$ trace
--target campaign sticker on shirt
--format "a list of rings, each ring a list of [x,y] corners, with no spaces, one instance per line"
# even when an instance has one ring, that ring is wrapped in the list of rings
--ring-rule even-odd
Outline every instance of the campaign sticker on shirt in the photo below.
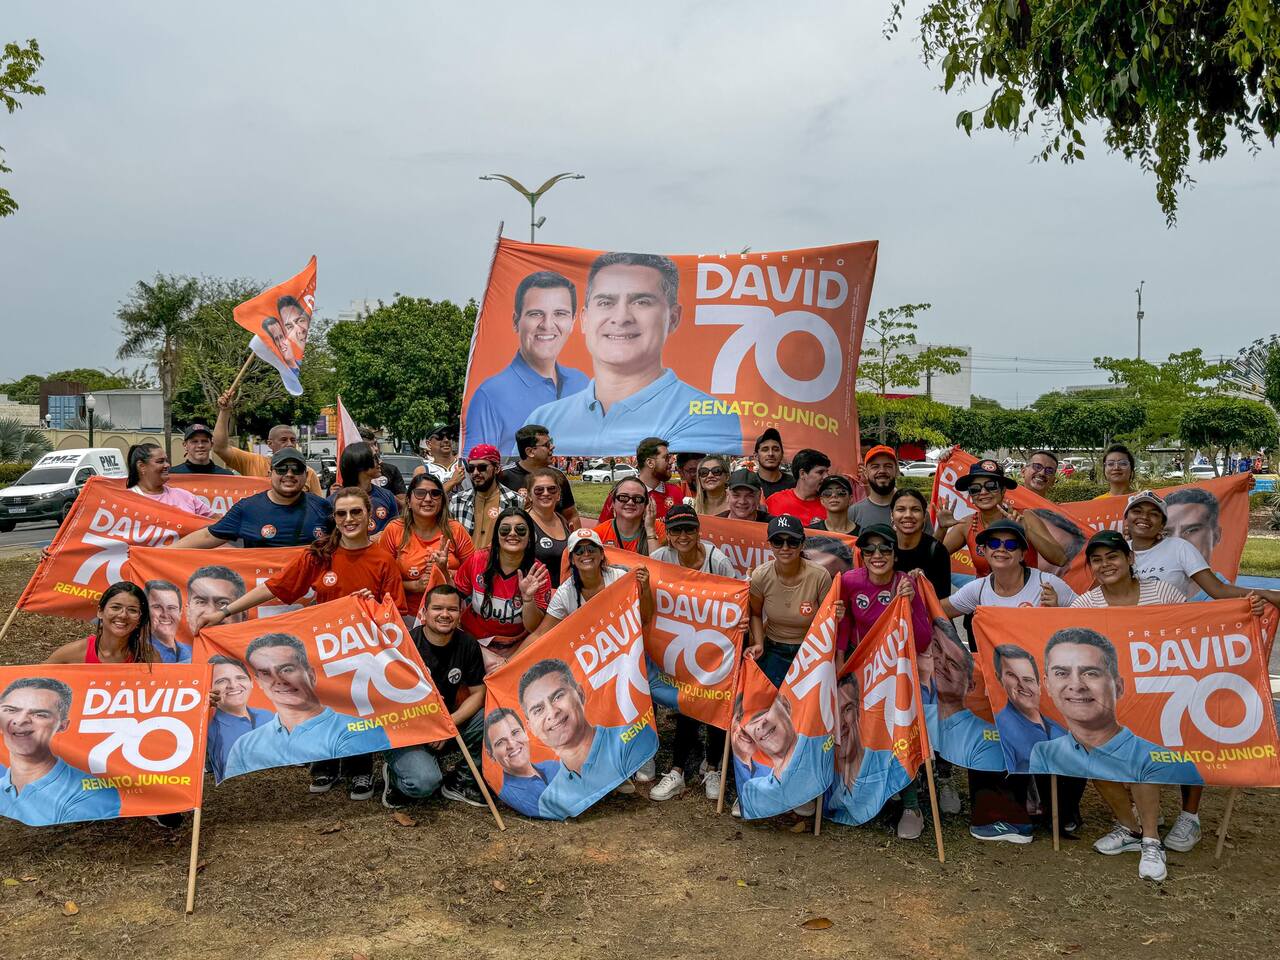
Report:
[[[322,583],[326,586],[332,587],[336,585],[338,581],[338,575],[333,571],[327,571],[322,578]]]
[[[669,496],[665,498],[665,503],[668,508],[672,507],[674,504],[674,499]]]
[[[545,535],[539,538],[539,546],[545,549],[549,549],[553,546],[553,542],[551,538]]]
[[[408,569],[409,579],[418,579],[421,575],[418,567],[413,566]]]
[[[278,529],[272,524],[264,524],[260,530],[260,537],[263,539],[271,539],[275,537]]]
[[[371,481],[376,485],[382,487],[386,487],[388,482],[388,478],[384,476],[379,476]]]
[[[496,519],[501,509],[497,506],[490,506],[487,511],[488,516],[492,519]]]
[[[810,601],[805,601],[800,604],[799,609],[802,616],[811,616],[815,609],[814,604]]]
[[[449,683],[455,685],[459,684],[462,678],[462,673],[460,669],[455,667],[448,670],[447,678]]]
[[[385,519],[388,514],[387,508],[381,505],[375,508],[375,516],[379,519]]]
[[[325,530],[323,526],[316,525],[313,529],[313,534],[316,539],[322,538],[325,534]]]
[[[870,597],[864,594],[858,594],[855,599],[855,602],[859,610],[865,610],[869,608],[870,604]]]
[[[877,602],[883,605],[888,605],[892,599],[892,593],[888,590],[881,590],[877,596]]]

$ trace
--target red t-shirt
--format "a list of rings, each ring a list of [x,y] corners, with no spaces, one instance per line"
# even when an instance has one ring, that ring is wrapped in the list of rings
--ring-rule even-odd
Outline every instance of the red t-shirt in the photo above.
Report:
[[[387,552],[372,545],[354,550],[338,546],[327,563],[319,559],[308,549],[292,561],[276,576],[268,579],[265,584],[275,597],[288,603],[294,603],[311,589],[315,590],[316,603],[329,602],[367,587],[379,601],[389,593],[402,615],[410,613],[399,568]]]
[[[478,639],[496,637],[518,640],[527,635],[522,618],[523,601],[519,594],[519,570],[507,576],[499,575],[495,581],[487,586],[489,597],[488,617],[482,617],[481,612],[484,605],[486,587],[484,573],[490,550],[477,550],[460,566],[455,577],[455,585],[463,596],[461,628]],[[549,575],[544,586],[535,599],[536,606],[546,611],[552,592]],[[536,560],[531,570],[544,566]]]
[[[682,485],[665,480],[649,491],[649,495],[655,506],[657,518],[663,518],[671,507],[677,504],[682,503],[687,495]],[[613,499],[611,493],[603,503],[599,517],[600,522],[613,518]]]
[[[803,526],[808,527],[817,521],[826,519],[827,513],[819,498],[809,499],[800,498],[792,488],[776,492],[766,499],[766,507],[770,515],[777,516],[788,514],[798,518]]]

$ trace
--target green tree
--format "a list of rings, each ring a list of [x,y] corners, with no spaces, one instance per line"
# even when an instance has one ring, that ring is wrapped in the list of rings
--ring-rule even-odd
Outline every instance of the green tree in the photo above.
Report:
[[[199,284],[194,278],[157,275],[153,282],[138,281],[133,297],[119,308],[117,316],[121,324],[122,342],[117,354],[119,359],[144,358],[155,366],[162,394],[166,454],[171,457],[172,405],[182,367],[185,346],[192,339],[196,311],[199,304]]]
[[[883,426],[877,442],[895,445],[905,442],[914,442],[929,446],[942,446],[948,443],[951,430],[952,408],[924,397],[886,398],[874,393],[858,393],[857,398],[859,420],[864,422],[877,421]]]
[[[75,368],[49,373],[45,380],[77,382],[83,384],[88,392],[117,389],[125,389],[132,385],[130,379],[119,375],[92,368]]]
[[[1104,3],[1056,0],[926,0],[920,18],[923,59],[942,68],[944,91],[991,91],[986,104],[960,111],[956,125],[970,135],[975,124],[1023,137],[1039,127],[1044,143],[1040,159],[1058,157],[1067,164],[1084,158],[1084,127],[1099,124],[1105,145],[1154,175],[1157,200],[1171,226],[1175,221],[1179,189],[1192,182],[1186,171],[1194,149],[1202,163],[1223,157],[1231,132],[1256,151],[1260,135],[1273,144],[1280,125],[1280,6],[1273,0],[1160,0]],[[907,0],[892,0],[888,31],[896,30],[907,7]]]
[[[0,102],[10,115],[23,105],[19,98],[23,96],[33,97],[46,94],[44,86],[34,83],[34,78],[43,60],[36,39],[29,39],[25,46],[12,42],[6,44],[0,54]],[[0,218],[11,215],[18,210],[18,205],[7,189],[0,187]],[[7,173],[12,171],[0,158],[0,173]],[[0,155],[4,149],[0,147]]]
[[[438,422],[456,422],[459,416],[468,354],[477,313],[475,300],[465,306],[397,294],[392,303],[382,303],[365,318],[333,324],[327,339],[334,358],[335,389],[356,421],[375,427],[386,426],[397,439],[418,441]]]
[[[25,426],[16,418],[0,418],[0,462],[11,463],[29,463],[51,450],[52,446],[45,432],[37,428]]]
[[[26,404],[38,404],[40,387],[46,378],[38,374],[28,374],[14,381],[0,384],[0,393],[4,393],[14,402]]]
[[[1210,456],[1217,473],[1217,460],[1220,453],[1224,463],[1228,461],[1232,449],[1251,451],[1275,448],[1278,432],[1276,413],[1264,403],[1236,397],[1214,396],[1194,400],[1184,406],[1178,432],[1187,447],[1211,451]]]
[[[1264,395],[1274,410],[1280,413],[1280,346],[1272,346],[1268,353],[1264,367]]]
[[[1114,399],[1098,400],[1063,397],[1045,405],[1040,411],[1044,429],[1045,445],[1053,449],[1088,448],[1104,448],[1121,436],[1138,431],[1148,418],[1147,403],[1134,397],[1121,396]]]
[[[902,305],[882,310],[866,324],[867,333],[875,336],[875,341],[870,343],[864,338],[858,369],[858,377],[863,386],[882,396],[892,392],[895,387],[917,387],[923,380],[926,384],[926,398],[932,399],[931,380],[935,374],[953,374],[959,372],[960,364],[955,358],[965,356],[965,350],[951,347],[930,347],[920,350],[910,349],[917,346],[915,315],[931,308],[931,303]],[[881,406],[878,429],[879,443],[885,443],[888,433],[887,408]]]
[[[1181,414],[1186,403],[1194,398],[1207,396],[1218,387],[1222,376],[1228,369],[1226,364],[1206,361],[1200,348],[1172,354],[1162,363],[1126,358],[1099,357],[1094,360],[1095,366],[1109,373],[1111,382],[1123,386],[1123,395],[1135,397],[1145,402],[1147,417],[1133,432],[1133,439],[1145,446],[1157,441],[1177,436]]]
[[[1034,409],[1007,410],[972,408],[953,410],[951,430],[952,441],[971,453],[978,454],[1008,449],[1027,457],[1031,451],[1046,445],[1046,428],[1041,413]]]
[[[970,399],[970,409],[989,411],[1003,409],[1002,405],[996,400],[978,395],[971,394]]]

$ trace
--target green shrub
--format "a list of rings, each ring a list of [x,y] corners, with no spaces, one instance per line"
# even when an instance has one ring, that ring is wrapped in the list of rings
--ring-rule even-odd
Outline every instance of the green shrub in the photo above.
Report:
[[[1047,499],[1057,503],[1091,500],[1100,495],[1107,493],[1109,488],[1107,484],[1083,479],[1060,479],[1049,492]]]
[[[933,478],[923,477],[899,477],[896,484],[898,488],[913,489],[920,491],[928,498],[932,493],[934,482]]]
[[[23,462],[19,463],[0,463],[0,485],[9,485],[14,483],[26,472],[32,467],[32,462]]]

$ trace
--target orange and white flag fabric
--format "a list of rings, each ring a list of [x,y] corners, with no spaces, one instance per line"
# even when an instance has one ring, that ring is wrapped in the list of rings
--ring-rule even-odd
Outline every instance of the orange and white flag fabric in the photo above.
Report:
[[[0,667],[0,815],[34,826],[183,812],[201,806],[211,671],[206,665],[156,666],[147,664],[35,665]]]
[[[758,565],[773,559],[773,552],[767,537],[768,523],[707,516],[701,516],[700,521],[700,535],[723,551],[737,573],[745,580]],[[824,530],[813,530],[805,528],[806,541],[801,555],[825,567],[832,574],[833,580],[856,565],[858,556],[856,537]]]
[[[89,620],[96,616],[99,597],[112,583],[125,579],[123,569],[131,546],[164,546],[212,523],[211,518],[202,518],[115,486],[110,480],[94,476],[87,481],[17,603],[20,610]]]
[[[1261,620],[1251,615],[1247,599],[1156,606],[1091,608],[979,608],[973,619],[979,657],[1009,771],[1054,774],[1109,781],[1191,785],[1280,786],[1280,758]]]
[[[200,499],[209,507],[212,519],[217,520],[226,514],[234,504],[243,498],[270,490],[270,481],[266,478],[219,474],[182,474],[172,473],[166,481],[167,485],[186,490]],[[125,478],[109,478],[109,482],[125,490]]]
[[[252,334],[250,347],[254,354],[272,366],[280,373],[283,382],[290,395],[299,396],[304,392],[299,377],[299,366],[303,358],[314,312],[316,283],[316,257],[312,256],[306,267],[292,278],[268,289],[237,306],[233,312],[235,322]]]
[[[635,573],[628,573],[599,592],[570,616],[524,647],[485,678],[486,692],[483,770],[486,781],[504,802],[526,816],[560,820],[579,815],[626,780],[657,752],[658,739],[644,662],[644,643]]]
[[[343,452],[348,445],[362,440],[358,427],[343,404],[340,395],[336,399],[336,408],[337,434],[336,438],[335,455],[338,465],[338,484],[344,484],[340,470],[342,456]]]

